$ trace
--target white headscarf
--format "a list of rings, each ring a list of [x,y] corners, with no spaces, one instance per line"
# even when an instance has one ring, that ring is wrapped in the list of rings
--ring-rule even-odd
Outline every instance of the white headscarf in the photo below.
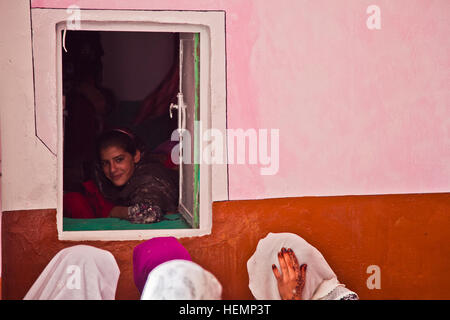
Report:
[[[252,293],[257,300],[280,300],[281,298],[278,291],[277,282],[272,270],[272,264],[275,264],[280,271],[277,255],[281,248],[291,248],[294,252],[300,265],[307,264],[306,279],[305,286],[302,293],[302,300],[315,300],[322,299],[332,292],[336,288],[341,287],[345,290],[339,290],[342,294],[334,298],[338,299],[345,295],[353,292],[344,288],[344,285],[339,283],[335,274],[319,251],[296,234],[288,233],[269,233],[266,237],[260,240],[258,244],[255,252],[247,262],[247,267],[249,275],[249,286]]]
[[[90,246],[84,245],[78,245],[63,249],[55,255],[37,279],[24,298],[24,300],[114,300],[118,280],[120,271],[114,257],[110,252]]]
[[[159,265],[150,272],[145,285],[141,296],[141,300],[221,300],[222,286],[214,275],[197,264],[191,261],[177,259],[166,262]]]

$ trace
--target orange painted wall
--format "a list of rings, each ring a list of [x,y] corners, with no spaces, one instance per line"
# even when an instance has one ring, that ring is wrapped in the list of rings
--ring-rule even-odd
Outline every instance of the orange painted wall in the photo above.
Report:
[[[291,232],[299,234],[320,250],[343,283],[359,294],[361,299],[450,299],[450,248],[450,194],[433,194],[292,198],[218,202],[213,205],[213,232],[210,236],[180,239],[192,255],[193,259],[215,274],[224,286],[223,299],[253,299],[248,287],[246,263],[256,247],[258,240],[270,232]],[[57,240],[55,209],[48,210],[4,212],[3,217],[3,299],[21,299],[51,258],[62,248],[80,243]],[[139,295],[133,281],[132,266],[132,250],[140,241],[96,242],[85,243],[111,251],[115,257],[121,270],[117,293],[117,299],[137,299]],[[369,290],[365,284],[369,275],[365,272],[369,265],[378,265],[381,269],[381,290]]]

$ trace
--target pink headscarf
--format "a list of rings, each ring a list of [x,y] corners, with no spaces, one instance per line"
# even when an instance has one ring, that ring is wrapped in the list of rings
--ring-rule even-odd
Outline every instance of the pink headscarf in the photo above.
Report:
[[[173,237],[158,237],[145,241],[134,248],[133,255],[133,261],[134,281],[140,293],[142,292],[149,274],[154,268],[163,263],[172,260],[178,259],[192,261],[189,252]]]

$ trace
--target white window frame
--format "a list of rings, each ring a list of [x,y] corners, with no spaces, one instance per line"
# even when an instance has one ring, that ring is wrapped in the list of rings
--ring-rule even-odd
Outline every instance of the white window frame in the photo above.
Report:
[[[62,9],[46,9],[34,8],[32,14],[36,124],[37,135],[57,157],[57,227],[59,240],[102,240],[106,241],[121,240],[142,240],[161,236],[188,237],[211,234],[212,224],[212,201],[228,200],[228,180],[226,158],[223,164],[200,164],[200,197],[199,228],[195,229],[122,230],[89,231],[63,231],[63,125],[62,102],[62,49],[61,30],[68,29],[67,20],[72,13]],[[200,116],[203,131],[212,128],[220,130],[225,138],[226,126],[225,13],[221,11],[180,11],[112,10],[81,10],[79,12],[80,21],[78,30],[162,32],[188,32],[200,34]],[[224,138],[223,155],[227,156],[226,141]],[[52,135],[48,133],[48,128],[58,128]],[[206,144],[200,136],[199,142]],[[44,126],[47,130],[41,130]]]

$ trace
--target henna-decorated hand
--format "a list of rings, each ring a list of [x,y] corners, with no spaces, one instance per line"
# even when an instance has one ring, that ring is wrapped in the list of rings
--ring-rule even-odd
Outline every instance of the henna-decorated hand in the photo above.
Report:
[[[306,279],[306,271],[308,265],[304,264],[300,266],[296,257],[292,249],[288,248],[282,248],[278,255],[278,260],[280,265],[281,273],[273,263],[272,268],[275,277],[277,281],[278,289],[282,300],[301,300],[303,288],[304,288]]]

